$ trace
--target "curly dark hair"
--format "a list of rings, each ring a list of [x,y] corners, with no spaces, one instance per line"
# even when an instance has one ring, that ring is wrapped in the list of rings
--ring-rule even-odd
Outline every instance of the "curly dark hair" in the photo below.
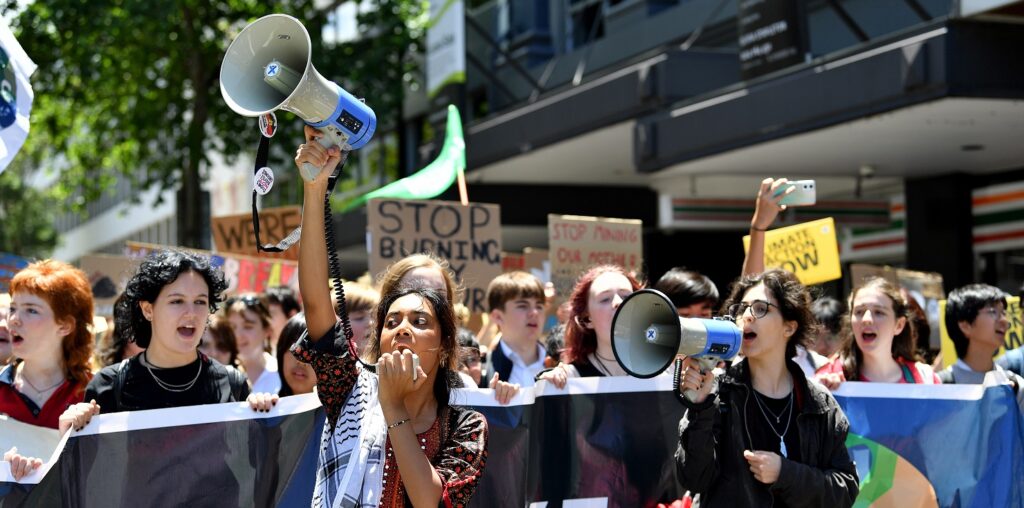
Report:
[[[812,298],[806,287],[790,272],[778,269],[773,269],[759,274],[744,276],[735,282],[723,308],[723,315],[732,304],[741,302],[744,296],[750,289],[763,284],[768,293],[776,300],[779,311],[784,321],[793,321],[797,323],[797,329],[786,343],[786,360],[796,356],[796,346],[810,344],[818,332],[819,325],[811,310]]]
[[[457,374],[459,346],[457,342],[458,327],[452,304],[445,293],[432,289],[413,287],[400,287],[383,296],[376,310],[375,333],[371,340],[367,353],[369,363],[376,363],[381,354],[380,339],[390,306],[399,299],[410,294],[418,295],[430,305],[439,324],[440,332],[440,349],[438,370],[433,389],[433,393],[438,404],[438,416],[444,407],[448,406],[452,389],[461,386],[461,382]]]
[[[118,302],[120,309],[115,311],[116,326],[127,340],[132,341],[144,348],[148,348],[152,335],[152,326],[142,313],[140,302],[154,302],[163,288],[172,283],[184,272],[193,271],[200,275],[209,287],[209,306],[211,314],[216,311],[221,300],[221,295],[227,288],[222,271],[212,266],[207,258],[193,253],[173,250],[163,250],[152,253],[143,260],[134,276],[129,280],[122,300]]]

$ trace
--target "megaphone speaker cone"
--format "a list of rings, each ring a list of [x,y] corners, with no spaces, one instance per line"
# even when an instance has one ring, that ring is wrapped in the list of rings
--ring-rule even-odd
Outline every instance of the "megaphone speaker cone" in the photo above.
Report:
[[[659,374],[667,368],[678,352],[680,340],[680,329],[679,320],[673,303],[662,293],[652,289],[643,289],[629,295],[620,305],[613,318],[612,327],[612,346],[617,360],[626,372],[634,377],[648,378]]]

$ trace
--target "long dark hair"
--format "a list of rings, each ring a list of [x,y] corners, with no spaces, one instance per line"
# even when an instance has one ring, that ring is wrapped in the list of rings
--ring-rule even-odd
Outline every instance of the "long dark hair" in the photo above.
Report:
[[[816,336],[819,326],[811,310],[812,299],[808,291],[791,272],[778,269],[774,269],[759,274],[742,277],[733,285],[730,295],[727,299],[723,308],[723,313],[733,304],[741,302],[746,292],[755,287],[763,284],[768,293],[776,300],[779,311],[784,321],[793,321],[797,323],[797,328],[787,341],[785,354],[787,360],[796,356],[796,345],[807,345]]]
[[[860,379],[860,370],[864,360],[863,354],[856,342],[852,328],[853,303],[858,292],[868,289],[878,291],[890,299],[892,303],[893,319],[897,322],[902,316],[906,321],[903,330],[892,339],[891,353],[894,360],[901,359],[912,363],[920,360],[914,344],[916,335],[910,309],[896,285],[881,277],[873,277],[868,279],[860,286],[852,291],[849,297],[848,306],[849,310],[844,320],[844,332],[846,336],[841,354],[843,365],[844,375],[847,380],[854,381]]]
[[[438,370],[433,389],[433,393],[438,403],[438,416],[444,407],[448,407],[451,390],[458,386],[458,354],[459,348],[456,337],[458,329],[453,307],[445,293],[432,289],[413,287],[400,287],[387,294],[383,295],[376,312],[375,333],[370,342],[368,350],[368,359],[370,363],[375,363],[381,355],[381,335],[390,306],[399,299],[410,294],[417,295],[430,304],[440,327],[440,345]]]
[[[278,364],[278,372],[281,382],[281,388],[278,394],[281,397],[294,395],[294,391],[287,381],[285,375],[284,361],[286,355],[290,354],[291,346],[303,335],[307,332],[307,325],[305,320],[304,313],[300,312],[289,319],[281,331],[276,348],[276,356]]]

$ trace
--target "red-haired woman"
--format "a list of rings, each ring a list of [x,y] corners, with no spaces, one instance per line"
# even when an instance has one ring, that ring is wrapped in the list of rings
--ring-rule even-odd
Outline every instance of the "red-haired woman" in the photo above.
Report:
[[[0,412],[25,423],[57,429],[60,415],[71,405],[83,401],[85,387],[92,377],[91,362],[93,338],[87,327],[93,320],[93,297],[87,277],[80,270],[60,261],[47,260],[31,264],[16,274],[11,283],[12,302],[8,320],[13,355],[18,359],[0,370]],[[39,465],[38,459],[28,459],[16,454],[16,450],[10,450],[3,459],[11,461],[12,473],[17,480]]]
[[[635,277],[617,265],[601,265],[590,269],[580,277],[568,301],[572,309],[566,325],[564,363],[541,374],[538,378],[547,380],[562,389],[569,377],[620,376],[627,375],[615,359],[611,343],[612,320],[616,310],[624,298],[642,287]]]

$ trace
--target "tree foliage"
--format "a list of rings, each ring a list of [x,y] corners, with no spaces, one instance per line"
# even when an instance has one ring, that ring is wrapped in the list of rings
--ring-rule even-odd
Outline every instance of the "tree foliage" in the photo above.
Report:
[[[56,191],[77,211],[125,177],[137,188],[177,189],[179,244],[201,248],[206,242],[201,228],[209,219],[200,203],[200,186],[214,154],[221,154],[230,164],[240,152],[253,152],[259,137],[254,120],[234,114],[222,100],[218,80],[221,61],[228,44],[246,24],[266,14],[282,11],[304,21],[314,41],[314,62],[327,77],[337,80],[358,96],[366,96],[385,126],[401,120],[402,82],[410,76],[407,53],[419,37],[416,18],[426,9],[420,1],[373,0],[374,8],[360,18],[362,32],[376,30],[374,37],[325,48],[320,36],[327,14],[315,10],[313,0],[49,0],[27,4],[12,24],[20,43],[40,67],[32,79],[37,101],[31,118],[32,131],[20,157],[28,158],[29,164],[60,172]],[[275,140],[279,150],[289,154],[295,146],[285,140],[301,140],[301,124],[288,114],[281,114],[282,126]]]

